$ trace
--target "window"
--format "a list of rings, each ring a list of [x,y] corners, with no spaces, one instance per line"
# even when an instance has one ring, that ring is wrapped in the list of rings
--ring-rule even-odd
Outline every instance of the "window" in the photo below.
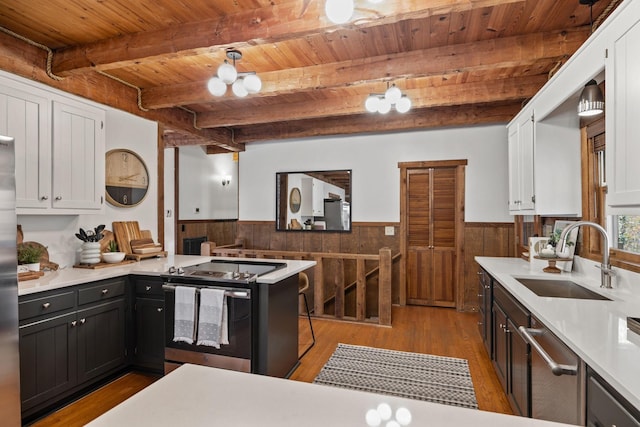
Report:
[[[611,238],[611,261],[615,266],[640,272],[640,216],[623,215],[609,216],[605,217],[606,195],[606,145],[604,123],[604,117],[586,127],[586,141],[583,145],[583,151],[582,155],[585,162],[582,169],[583,195],[583,219],[601,224],[608,230]],[[582,245],[578,248],[581,256],[595,260],[602,260],[601,238],[595,229],[584,229]]]

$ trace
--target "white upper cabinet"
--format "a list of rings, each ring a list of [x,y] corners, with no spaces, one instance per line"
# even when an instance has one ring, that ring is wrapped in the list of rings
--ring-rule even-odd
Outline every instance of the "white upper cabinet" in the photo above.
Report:
[[[50,102],[44,97],[29,93],[18,88],[0,85],[0,134],[11,136],[15,139],[16,206],[34,209],[42,209],[47,207],[51,189],[51,141]]]
[[[514,214],[519,214],[523,211],[533,211],[535,208],[534,173],[534,137],[533,112],[528,108],[510,125],[508,131],[509,169],[509,211]]]
[[[67,102],[53,101],[53,196],[52,205],[53,209],[92,210],[100,210],[104,202],[104,160],[105,156],[104,129],[105,111],[85,105],[71,105]]]
[[[628,7],[629,11],[624,17],[626,22],[620,27],[622,31],[612,39],[607,62],[606,101],[607,165],[607,183],[608,187],[607,202],[609,206],[609,213],[628,214],[640,214],[640,175],[638,168],[640,157],[640,56],[639,52],[640,40],[640,7],[637,1]]]
[[[581,212],[580,157],[579,122],[572,99],[558,108],[542,121],[537,121],[533,109],[527,106],[508,126],[509,168],[509,210],[511,214],[522,215],[578,216]]]
[[[105,111],[92,105],[45,90],[17,79],[0,76],[0,133],[14,137],[16,141],[16,205],[18,214],[87,214],[104,212]]]

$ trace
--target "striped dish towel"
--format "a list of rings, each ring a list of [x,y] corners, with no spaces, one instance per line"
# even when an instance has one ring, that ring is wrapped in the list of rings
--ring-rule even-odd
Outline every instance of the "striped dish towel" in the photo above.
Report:
[[[196,289],[192,287],[177,286],[175,290],[175,304],[174,327],[174,342],[185,342],[193,345],[195,333],[196,320],[195,316],[196,296]]]
[[[200,292],[200,302],[198,328],[198,336],[197,345],[211,346],[215,348],[219,349],[221,344],[228,344],[228,322],[227,307],[224,289],[207,289],[203,288]]]

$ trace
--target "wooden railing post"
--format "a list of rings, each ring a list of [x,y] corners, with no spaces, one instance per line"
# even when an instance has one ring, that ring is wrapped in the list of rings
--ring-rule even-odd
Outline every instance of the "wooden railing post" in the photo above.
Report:
[[[365,259],[358,259],[356,262],[357,267],[356,276],[356,320],[359,321],[364,321],[366,317],[366,282]]]
[[[324,314],[324,278],[323,257],[315,257],[316,265],[314,271],[314,313],[316,316],[320,316]]]
[[[388,248],[382,248],[379,252],[379,295],[378,300],[379,306],[378,310],[379,314],[379,323],[382,325],[391,326],[391,315],[392,299],[391,292],[392,270],[392,261],[391,250]]]
[[[340,319],[344,318],[345,312],[345,295],[344,276],[345,278],[344,269],[344,259],[340,259],[336,261],[338,265],[334,273],[334,278],[333,282],[335,295],[335,305],[334,312],[336,318]]]

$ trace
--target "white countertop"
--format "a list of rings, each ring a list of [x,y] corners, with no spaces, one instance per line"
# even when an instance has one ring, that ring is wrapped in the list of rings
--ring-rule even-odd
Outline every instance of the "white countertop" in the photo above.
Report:
[[[145,259],[134,263],[96,269],[74,268],[69,267],[55,271],[45,272],[44,276],[38,279],[19,282],[19,296],[67,287],[115,277],[125,276],[130,274],[149,275],[159,275],[167,271],[171,266],[180,267],[186,267],[216,259],[227,260],[243,260],[243,258],[218,257],[185,255],[170,255],[165,257]],[[257,262],[286,262],[287,266],[258,278],[258,283],[272,284],[305,270],[315,265],[316,261],[254,259],[250,260]]]
[[[455,426],[492,427],[529,427],[560,426],[565,425],[526,418],[388,396],[239,372],[186,364],[182,366],[88,424],[89,427],[138,426],[187,426],[252,426],[276,427],[291,426],[320,427],[333,426],[366,427],[365,414],[382,403],[387,403],[394,412],[402,406],[411,412],[412,420],[408,426],[450,427]]]
[[[599,272],[594,276],[575,273],[550,274],[531,270],[527,262],[518,258],[502,258],[476,257],[476,261],[496,279],[555,334],[634,406],[640,410],[640,336],[628,330],[626,324],[627,316],[640,317],[640,295],[625,288],[604,289],[599,287]],[[593,291],[608,297],[613,301],[605,301],[539,297],[517,281],[514,277],[541,277],[551,279],[563,278],[573,281]]]

